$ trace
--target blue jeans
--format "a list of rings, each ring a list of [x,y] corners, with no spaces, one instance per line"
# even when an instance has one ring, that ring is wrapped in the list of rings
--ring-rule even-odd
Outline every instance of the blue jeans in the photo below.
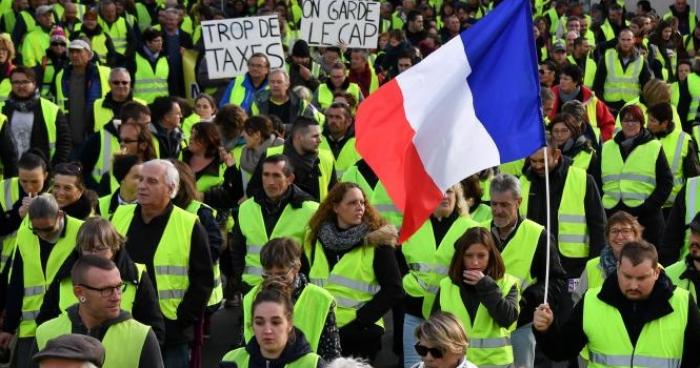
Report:
[[[412,367],[415,364],[421,362],[421,358],[415,350],[414,346],[416,342],[416,338],[414,336],[414,331],[419,324],[424,321],[423,319],[410,314],[406,313],[404,317],[403,330],[403,350],[404,368]]]
[[[164,364],[165,368],[189,368],[189,348],[187,343],[183,343],[181,344],[173,344],[164,346],[163,351],[163,356]]]
[[[514,368],[527,368],[534,367],[535,357],[535,349],[536,343],[534,335],[532,331],[532,323],[529,323],[516,329],[511,335],[511,339],[514,355]]]

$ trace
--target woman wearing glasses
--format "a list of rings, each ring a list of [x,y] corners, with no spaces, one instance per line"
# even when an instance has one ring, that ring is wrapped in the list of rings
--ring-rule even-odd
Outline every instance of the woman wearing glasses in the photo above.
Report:
[[[120,307],[131,314],[135,320],[152,327],[158,338],[162,341],[164,334],[164,324],[154,287],[144,265],[133,262],[124,248],[124,238],[118,234],[110,222],[102,217],[91,217],[83,223],[78,232],[76,240],[79,258],[88,255],[96,255],[115,262],[125,286],[121,291],[121,302]],[[56,317],[78,301],[73,292],[73,285],[71,281],[71,271],[75,262],[74,258],[63,265],[59,270],[45,297],[37,319],[39,324]]]
[[[97,198],[95,193],[86,189],[84,182],[83,172],[81,164],[76,162],[64,163],[55,166],[53,174],[53,183],[51,192],[59,205],[60,209],[68,215],[77,219],[84,220],[93,215],[94,216]]]
[[[505,272],[505,265],[489,230],[482,227],[475,227],[470,229],[455,242],[456,249],[448,271],[448,276],[441,281],[434,308],[444,312],[450,312],[458,318],[472,341],[472,348],[470,352],[470,360],[479,366],[511,366],[514,361],[513,350],[510,341],[511,332],[515,329],[519,313],[519,280]]]
[[[440,312],[433,315],[427,320],[422,322],[415,330],[415,336],[417,340],[415,347],[416,352],[421,356],[422,362],[415,364],[412,368],[478,368],[466,359],[467,355],[468,340],[461,323],[453,314]]]

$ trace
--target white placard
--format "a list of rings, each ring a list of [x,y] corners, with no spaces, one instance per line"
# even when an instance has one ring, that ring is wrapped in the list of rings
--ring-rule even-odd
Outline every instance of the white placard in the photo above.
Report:
[[[202,22],[201,26],[205,49],[205,55],[210,79],[230,78],[247,73],[247,60],[253,53],[262,53],[267,55],[270,63],[270,68],[280,68],[284,66],[284,54],[282,46],[279,21],[276,15],[208,21]]]
[[[301,36],[310,46],[338,46],[342,40],[351,48],[376,48],[379,33],[380,11],[380,2],[376,1],[356,0],[301,0],[302,9]]]

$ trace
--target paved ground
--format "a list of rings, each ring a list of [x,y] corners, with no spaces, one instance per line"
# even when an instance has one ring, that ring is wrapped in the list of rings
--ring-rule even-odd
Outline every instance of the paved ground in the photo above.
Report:
[[[240,309],[235,308],[227,309],[221,309],[212,317],[211,330],[211,337],[206,341],[204,349],[204,368],[215,368],[225,353],[231,349],[239,328],[239,321]],[[392,328],[390,312],[385,318],[385,326],[387,326],[387,330],[384,337],[381,351],[373,364],[374,368],[398,368],[398,358],[391,350]]]

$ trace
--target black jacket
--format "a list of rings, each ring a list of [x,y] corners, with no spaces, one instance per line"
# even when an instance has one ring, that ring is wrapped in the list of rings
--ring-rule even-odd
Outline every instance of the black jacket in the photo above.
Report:
[[[38,99],[33,107],[34,119],[30,140],[31,142],[30,147],[39,149],[43,153],[44,157],[49,158],[53,166],[59,163],[67,162],[72,147],[70,131],[67,121],[62,113],[58,110],[55,122],[56,128],[56,150],[52,158],[50,151],[48,134],[40,101]],[[13,177],[18,175],[17,163],[20,157],[13,142],[12,136],[9,130],[14,112],[15,108],[9,99],[4,105],[1,112],[7,117],[7,120],[0,129],[0,163],[3,168],[3,173],[4,177]],[[13,98],[11,93],[10,98]]]
[[[655,245],[659,244],[664,225],[664,221],[661,209],[672,190],[673,184],[673,176],[670,169],[662,148],[655,163],[656,181],[656,186],[648,198],[640,205],[633,208],[626,205],[620,200],[617,205],[605,211],[609,216],[620,210],[625,211],[637,217],[640,224],[645,228],[643,234],[643,238]],[[623,161],[626,160],[630,153],[637,147],[647,143],[655,139],[644,127],[641,132],[634,140],[633,145],[629,152],[625,152],[621,145],[625,138],[622,131],[616,134],[613,139],[618,144]],[[601,165],[607,158],[601,157]]]
[[[613,274],[606,279],[600,292],[596,296],[589,290],[574,308],[568,319],[564,321],[555,319],[555,323],[545,333],[539,332],[533,328],[537,344],[550,359],[557,361],[567,360],[576,357],[589,340],[583,330],[583,307],[585,298],[596,297],[607,304],[619,310],[631,342],[635,346],[645,324],[674,312],[669,302],[675,287],[663,272],[656,283],[648,300],[634,302],[627,299],[621,291],[617,279],[617,274]],[[700,313],[696,304],[691,296],[688,305],[688,319],[683,338],[683,354],[681,367],[696,368],[700,362],[700,351],[697,347],[700,343]]]
[[[152,327],[153,331],[160,342],[164,342],[165,332],[163,317],[161,313],[158,298],[153,285],[147,272],[144,272],[139,279],[138,271],[135,264],[131,259],[126,251],[120,250],[115,254],[113,259],[119,270],[123,281],[133,284],[137,288],[131,313],[135,320]],[[77,254],[72,257],[59,269],[53,283],[49,287],[44,297],[44,301],[36,320],[38,324],[40,324],[56,317],[62,312],[59,307],[60,295],[60,282],[71,277],[70,272],[77,258]]]
[[[148,126],[153,136],[157,139],[159,147],[159,158],[166,159],[170,158],[175,159],[179,159],[181,153],[183,148],[183,140],[184,140],[182,132],[180,128],[176,128],[168,131],[158,122],[154,122]]]
[[[565,283],[566,273],[561,265],[556,241],[545,229],[541,233],[533,259],[530,271],[531,276],[538,281],[521,291],[520,310],[518,321],[518,327],[522,326],[532,321],[534,310],[544,301],[544,288],[546,276],[546,261],[549,256],[550,268],[549,293],[549,302],[556,310],[556,302],[565,290]],[[491,224],[492,231],[498,249],[502,254],[506,246],[518,246],[518,244],[511,244],[510,241],[522,223],[523,218],[519,217],[518,223],[506,239],[502,241],[498,235],[498,230]],[[550,237],[552,252],[547,256],[546,241],[546,236]]]
[[[686,192],[687,186],[684,185],[676,197],[674,203],[668,216],[661,243],[658,248],[659,256],[659,260],[662,265],[667,266],[674,263],[679,260],[680,252],[684,245],[685,241],[685,234],[687,229],[686,218]]]
[[[578,198],[583,201],[583,205],[585,209],[586,221],[589,233],[589,243],[590,249],[589,256],[585,258],[569,258],[560,254],[561,263],[569,278],[578,278],[585,267],[587,261],[598,256],[605,244],[604,230],[606,222],[606,217],[599,192],[592,177],[587,174],[585,198]],[[572,162],[569,158],[562,156],[558,165],[549,172],[550,186],[550,198],[551,210],[550,217],[552,234],[556,239],[558,236],[558,217],[565,181]],[[525,174],[531,185],[529,193],[522,193],[529,196],[528,205],[527,218],[546,227],[546,203],[545,180],[534,172],[530,167]]]
[[[80,160],[85,174],[84,177],[86,187],[95,191],[99,191],[100,187],[100,183],[96,181],[92,174],[94,168],[102,152],[102,142],[99,131],[90,135],[83,144],[80,156]],[[119,136],[117,129],[111,122],[108,122],[102,129],[108,132],[118,138]],[[91,124],[94,124],[94,116],[92,122]]]
[[[240,367],[234,362],[223,361],[219,364],[219,368],[282,368],[309,353],[312,353],[311,347],[304,336],[302,331],[295,327],[293,332],[295,337],[288,340],[287,344],[278,359],[268,360],[261,355],[260,348],[257,339],[253,338],[249,341],[245,348],[250,357],[249,363],[247,367]],[[319,357],[318,364],[314,367],[307,368],[321,368],[326,366],[325,361]]]
[[[96,328],[88,329],[83,323],[78,313],[79,305],[77,304],[68,308],[66,312],[72,324],[72,333],[87,335],[102,341],[110,327],[115,324],[128,320],[132,318],[128,312],[122,311],[119,317],[112,320],[107,321],[102,325]],[[143,344],[139,361],[138,368],[162,368],[164,365],[159,344],[154,332],[150,330]],[[120,350],[112,353],[131,353],[136,347],[123,346]],[[37,343],[35,339],[32,351],[32,355],[38,351]],[[38,363],[33,363],[32,367],[38,367]],[[110,350],[105,353],[110,355]]]

